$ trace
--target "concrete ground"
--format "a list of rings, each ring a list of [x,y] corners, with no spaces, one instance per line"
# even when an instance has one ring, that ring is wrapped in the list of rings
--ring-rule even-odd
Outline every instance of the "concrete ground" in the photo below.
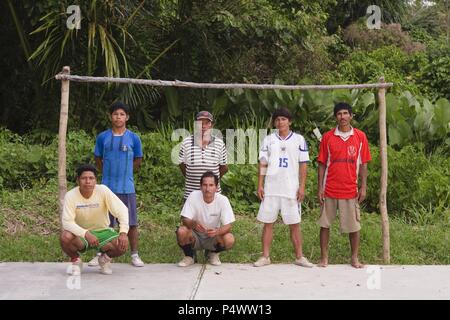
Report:
[[[0,300],[21,299],[143,299],[170,300],[275,300],[344,299],[450,299],[450,265],[420,266],[410,265],[370,266],[357,270],[348,265],[331,265],[326,268],[304,268],[290,264],[274,264],[257,269],[249,264],[223,264],[217,267],[198,264],[183,269],[173,264],[149,264],[140,269],[126,264],[113,264],[114,274],[107,276],[99,273],[98,268],[85,266],[80,277],[74,277],[66,274],[68,263],[0,263]]]

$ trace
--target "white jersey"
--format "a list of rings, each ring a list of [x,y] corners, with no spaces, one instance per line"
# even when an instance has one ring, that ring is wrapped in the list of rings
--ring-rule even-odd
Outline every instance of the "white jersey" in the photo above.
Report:
[[[264,140],[259,155],[259,161],[268,163],[268,167],[265,178],[264,191],[266,196],[277,196],[296,199],[297,193],[299,186],[299,163],[309,162],[309,156],[307,144],[303,136],[294,132],[290,132],[284,140],[276,132],[269,135]]]
[[[211,203],[205,203],[201,190],[196,190],[191,192],[184,205],[180,216],[182,216],[198,222],[210,229],[217,228],[221,226],[229,224],[235,221],[235,217],[230,203],[227,197],[216,192],[214,199]]]

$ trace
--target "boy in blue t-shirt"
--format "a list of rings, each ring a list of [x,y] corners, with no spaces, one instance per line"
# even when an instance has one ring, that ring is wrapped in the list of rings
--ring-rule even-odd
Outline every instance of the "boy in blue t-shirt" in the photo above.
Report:
[[[132,264],[137,267],[142,267],[144,264],[138,254],[138,228],[136,202],[136,195],[134,185],[133,170],[138,168],[141,164],[143,156],[141,142],[139,136],[126,128],[126,123],[129,119],[129,107],[125,104],[121,102],[116,102],[110,108],[111,129],[104,131],[97,136],[94,154],[97,167],[102,171],[102,183],[110,188],[122,201],[128,207],[129,215],[129,230],[128,235],[131,251]],[[88,263],[91,267],[97,265],[98,260],[98,255]],[[115,219],[110,214],[111,224],[112,228],[115,224]]]

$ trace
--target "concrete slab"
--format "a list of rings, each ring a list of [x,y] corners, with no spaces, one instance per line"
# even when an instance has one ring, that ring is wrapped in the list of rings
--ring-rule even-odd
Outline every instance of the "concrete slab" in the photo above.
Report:
[[[189,299],[198,280],[198,276],[202,266],[196,265],[189,268],[180,268],[173,264],[148,264],[141,268],[137,268],[127,264],[113,264],[113,275],[101,275],[96,267],[89,267],[85,264],[80,277],[73,277],[66,274],[68,263],[0,263],[0,300],[9,299],[134,299],[158,299],[167,300],[178,299],[185,300]]]
[[[80,278],[66,275],[67,263],[0,263],[0,300],[18,299],[133,299],[176,300],[294,300],[329,299],[450,299],[450,266],[368,266],[364,269],[357,270],[347,265],[332,265],[326,268],[304,268],[289,264],[273,264],[259,269],[247,264],[223,264],[218,267],[197,264],[186,268],[180,268],[173,264],[149,264],[142,268],[136,268],[127,264],[113,264],[114,275],[106,276],[98,273],[98,269],[85,266]]]
[[[257,268],[247,264],[223,264],[218,267],[207,266],[194,299],[237,299],[303,300],[316,299],[441,299],[450,299],[450,266],[367,266],[363,269],[355,269],[348,265],[332,265],[325,268],[305,268],[290,264],[273,264],[268,266]]]

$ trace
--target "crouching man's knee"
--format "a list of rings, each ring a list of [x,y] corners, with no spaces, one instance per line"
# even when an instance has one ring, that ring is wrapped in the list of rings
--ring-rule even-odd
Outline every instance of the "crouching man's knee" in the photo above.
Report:
[[[72,233],[66,230],[64,230],[60,235],[60,244],[63,245],[67,245],[71,243],[75,238],[75,235]]]
[[[129,248],[123,248],[117,247],[116,249],[119,256],[120,256],[126,253],[128,249]]]
[[[185,245],[189,243],[190,242],[191,234],[191,230],[189,229],[185,226],[181,226],[177,228],[176,232],[177,240],[180,246],[181,245]]]
[[[111,242],[106,246],[111,245],[114,252],[113,255],[117,257],[122,255],[126,253],[128,249],[128,245],[124,247],[122,247],[119,243],[118,239],[117,239],[112,242]]]
[[[228,233],[223,236],[223,245],[226,250],[227,250],[231,249],[234,245],[235,241],[233,234],[229,233]]]

